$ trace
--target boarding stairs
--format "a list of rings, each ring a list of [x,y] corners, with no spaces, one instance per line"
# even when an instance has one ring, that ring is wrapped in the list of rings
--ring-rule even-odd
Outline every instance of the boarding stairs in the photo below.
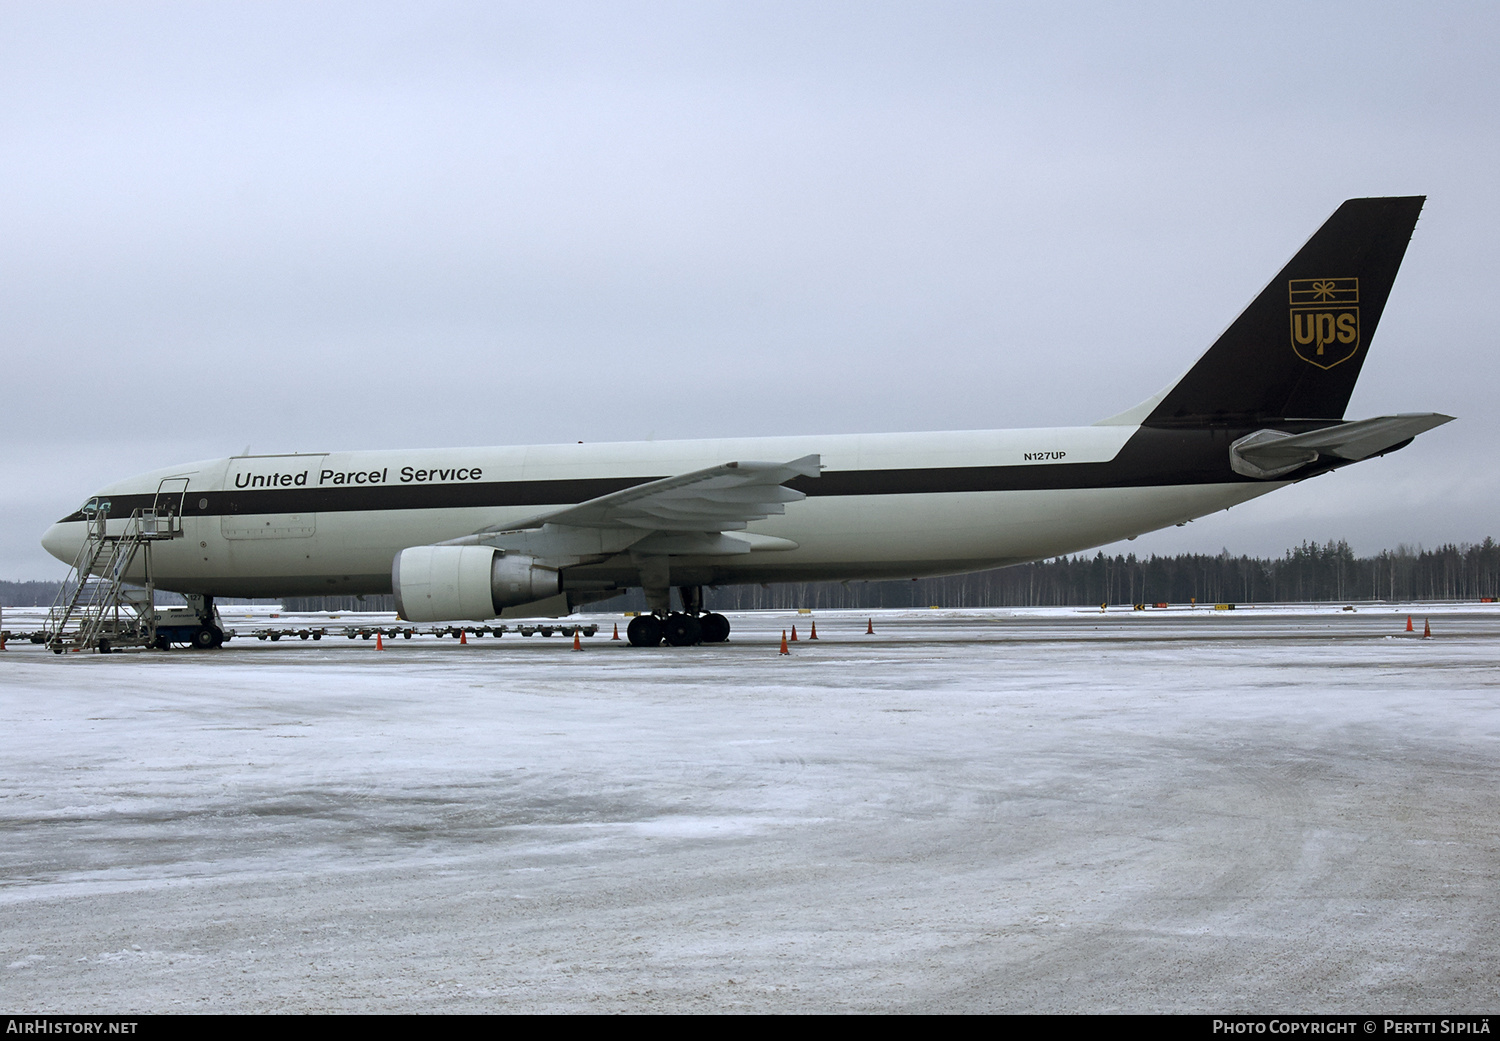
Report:
[[[160,483],[151,507],[134,509],[128,518],[111,520],[111,502],[94,497],[81,509],[86,523],[86,537],[49,611],[44,627],[45,644],[56,653],[89,649],[105,653],[127,646],[148,647],[157,645],[151,548],[155,543],[183,537],[182,511],[187,479],[167,479]],[[138,560],[141,568],[131,573]]]

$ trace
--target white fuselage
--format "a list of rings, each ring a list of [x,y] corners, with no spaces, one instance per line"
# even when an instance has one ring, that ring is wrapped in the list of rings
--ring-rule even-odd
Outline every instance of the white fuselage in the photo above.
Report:
[[[673,584],[889,578],[964,572],[1075,552],[1221,510],[1282,486],[1285,482],[1162,483],[1117,487],[1049,487],[997,490],[932,490],[945,474],[998,466],[1026,476],[1029,469],[1113,461],[1137,429],[1134,425],[1099,425],[1079,428],[821,436],[250,456],[212,460],[149,472],[101,489],[97,497],[123,503],[147,501],[161,488],[182,489],[183,537],[154,546],[152,564],[158,588],[225,596],[273,596],[387,592],[394,555],[406,548],[457,539],[493,525],[503,527],[600,494],[597,489],[652,480],[733,461],[780,461],[815,453],[821,456],[824,476],[802,485],[809,497],[749,526],[755,551],[733,557],[672,557]],[[579,589],[604,583],[637,584],[628,558],[570,568],[569,579]],[[899,475],[926,473],[925,491],[858,490],[839,476],[856,473]],[[54,555],[71,563],[86,528],[76,515],[49,529],[43,544]]]
[[[565,609],[639,585],[653,614],[668,615],[674,585],[687,617],[701,612],[701,587],[734,583],[874,579],[952,574],[1074,553],[1225,509],[1285,485],[1398,449],[1451,417],[1415,412],[1347,422],[1342,418],[1425,199],[1410,196],[1346,200],[1177,382],[1125,412],[1081,428],[790,437],[233,457],[159,470],[111,486],[49,530],[43,543],[54,555],[84,567],[136,542],[97,537],[102,514],[119,530],[133,514],[145,529],[164,505],[174,513],[168,534],[149,546],[157,586],[203,596],[304,596],[392,591],[415,616],[461,617],[438,612],[534,609],[545,598]],[[669,617],[670,632],[646,626],[642,640],[695,643],[703,633]]]

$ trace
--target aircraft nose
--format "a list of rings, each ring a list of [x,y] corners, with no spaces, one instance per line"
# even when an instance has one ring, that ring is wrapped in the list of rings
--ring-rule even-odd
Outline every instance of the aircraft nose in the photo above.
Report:
[[[50,554],[64,563],[72,564],[83,539],[83,526],[81,522],[66,523],[60,522],[51,526],[44,535],[41,541],[43,548]]]

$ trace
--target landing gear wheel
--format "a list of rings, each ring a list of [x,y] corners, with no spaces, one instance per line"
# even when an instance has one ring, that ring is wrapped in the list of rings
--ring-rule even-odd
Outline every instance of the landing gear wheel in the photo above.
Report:
[[[632,619],[627,628],[627,637],[630,644],[636,647],[655,647],[661,643],[662,635],[662,622],[654,616],[648,615],[639,615]]]
[[[194,631],[192,638],[192,646],[196,649],[216,649],[223,643],[223,634],[217,627],[209,625],[201,627]]]
[[[702,627],[697,617],[683,613],[675,613],[668,616],[663,626],[663,635],[667,643],[672,646],[692,646],[702,641]]]
[[[730,624],[727,618],[721,614],[715,613],[708,613],[698,618],[701,627],[703,643],[717,643],[727,641],[730,631]]]

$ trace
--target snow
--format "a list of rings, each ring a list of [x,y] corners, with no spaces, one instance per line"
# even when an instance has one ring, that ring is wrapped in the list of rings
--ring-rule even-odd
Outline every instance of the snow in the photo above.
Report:
[[[614,616],[576,653],[566,637],[444,640],[230,642],[222,651],[58,656],[15,642],[0,656],[0,719],[8,738],[0,769],[0,990],[13,1011],[1060,1011],[1486,1011],[1497,999],[1499,933],[1500,605],[1204,609],[737,613],[729,645],[641,651],[608,640]],[[229,626],[281,611],[226,608]],[[795,624],[801,639],[780,656],[780,634]]]

